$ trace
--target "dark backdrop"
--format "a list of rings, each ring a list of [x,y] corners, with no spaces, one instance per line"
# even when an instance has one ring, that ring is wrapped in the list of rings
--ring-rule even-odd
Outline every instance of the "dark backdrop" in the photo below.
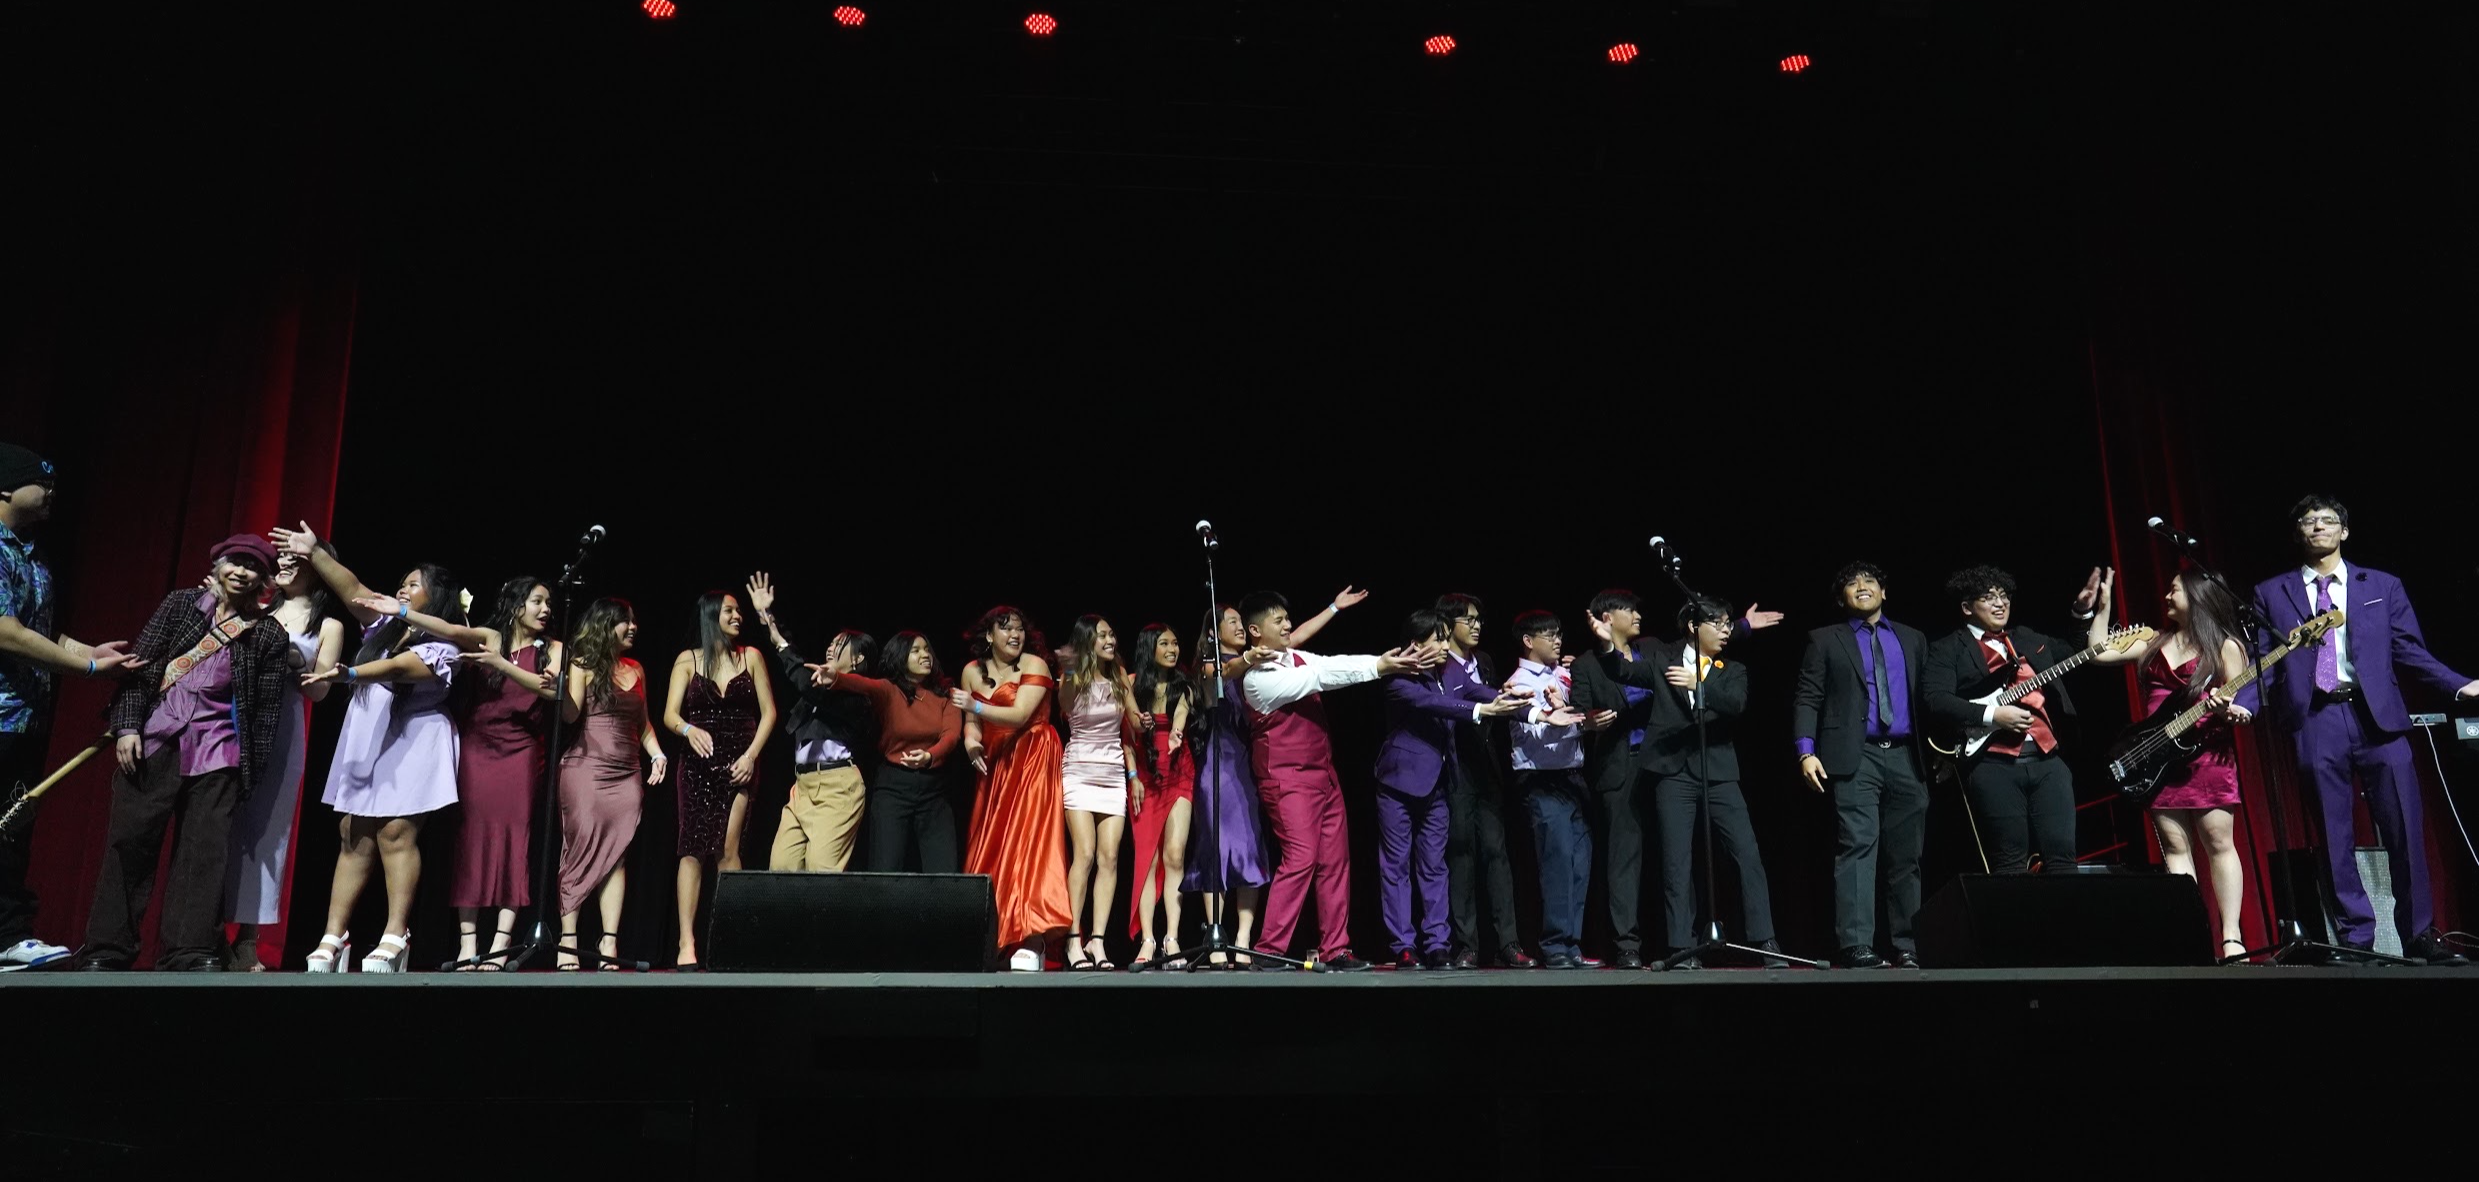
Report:
[[[1571,621],[1597,587],[1630,584],[1670,607],[1641,539],[1672,537],[1697,588],[1792,612],[1790,626],[1739,643],[1757,684],[1748,786],[1791,945],[1826,950],[1830,814],[1792,780],[1785,727],[1799,631],[1831,620],[1825,578],[1855,555],[1889,568],[1898,615],[1935,630],[1946,571],[1990,559],[2022,577],[2026,620],[2056,622],[2085,570],[2114,560],[2143,619],[2160,582],[2144,515],[2176,516],[2249,581],[2281,565],[2287,506],[2307,486],[2337,490],[2360,519],[2350,554],[2407,577],[2449,663],[2479,665],[2469,548],[2454,536],[2468,427],[2453,340],[2472,312],[2469,84],[2418,64],[2413,47],[2470,46],[2468,15],[2436,13],[2385,26],[2285,4],[2183,16],[2063,4],[1907,18],[1757,3],[1720,7],[1248,7],[1239,39],[1183,5],[1065,10],[1061,37],[1033,44],[996,8],[884,5],[861,37],[773,6],[702,4],[659,26],[616,3],[473,13],[195,13],[137,24],[42,13],[17,47],[37,136],[32,189],[56,234],[29,235],[18,297],[56,328],[21,351],[36,438],[97,484],[127,478],[111,434],[158,430],[150,419],[97,420],[60,377],[224,309],[209,279],[262,252],[235,226],[316,224],[355,261],[351,381],[335,506],[336,540],[374,582],[432,558],[484,591],[515,572],[551,573],[586,523],[610,528],[593,587],[640,604],[643,660],[659,673],[688,638],[695,593],[773,570],[795,632],[928,630],[960,662],[959,630],[992,601],[1019,602],[1056,638],[1085,610],[1134,627],[1201,611],[1195,518],[1220,526],[1225,595],[1278,586],[1311,609],[1345,582],[1377,592],[1317,644],[1338,653],[1386,647],[1402,613],[1451,588],[1483,595],[1500,659],[1513,612],[1543,605]],[[656,790],[632,865],[631,951],[669,955],[670,792]],[[85,608],[106,576],[159,591],[164,560],[68,582],[67,626],[83,636],[133,633],[139,620]],[[1337,752],[1361,808],[1378,719],[1366,694],[1335,694]],[[296,906],[322,907],[333,840],[314,762]],[[2099,860],[2148,858],[2140,820],[2104,803],[2084,811],[2082,848]],[[2116,680],[2082,676],[2087,750],[2120,721]],[[1941,877],[1972,857],[1958,812],[1941,800],[1931,869]],[[788,774],[779,745],[753,812],[750,857],[760,859]],[[84,557],[122,520],[63,520],[53,542]],[[115,381],[146,405],[188,405],[182,382]],[[1650,52],[1623,70],[1595,60],[1612,27]],[[453,930],[434,901],[415,922],[426,961]],[[1406,50],[1437,27],[1463,43],[1443,62]],[[1354,930],[1371,951],[1383,941],[1367,890]],[[1355,813],[1356,862],[1372,865],[1369,818]],[[1795,78],[1770,65],[1791,51],[1818,63]]]

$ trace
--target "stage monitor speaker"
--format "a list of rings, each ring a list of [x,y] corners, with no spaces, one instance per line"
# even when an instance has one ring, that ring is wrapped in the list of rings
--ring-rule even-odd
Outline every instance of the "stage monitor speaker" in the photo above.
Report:
[[[709,970],[739,972],[984,972],[994,956],[995,907],[992,883],[987,875],[731,871],[720,874],[705,957]]]
[[[2081,966],[2198,966],[2214,964],[2213,945],[2198,884],[2190,877],[2162,873],[2052,875],[1960,875],[1924,904],[1915,922],[1919,956],[1931,968],[1997,968]]]

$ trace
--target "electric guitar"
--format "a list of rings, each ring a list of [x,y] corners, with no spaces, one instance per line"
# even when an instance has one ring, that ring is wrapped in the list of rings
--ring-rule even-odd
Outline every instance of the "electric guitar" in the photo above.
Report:
[[[1972,704],[1987,707],[2012,705],[2104,652],[2121,652],[2154,639],[2155,629],[2145,625],[2130,625],[2113,629],[2100,643],[2092,645],[2058,662],[2030,679],[2005,685],[1987,694],[1972,700]],[[1950,747],[1931,736],[1928,743],[1938,755],[1957,760],[1977,756],[1997,730],[1993,725],[1976,724],[1964,728],[1957,742]]]
[[[2174,695],[2149,717],[2129,728],[2107,754],[2107,772],[2123,798],[2142,806],[2155,798],[2169,774],[2194,762],[2204,744],[2192,731],[2211,710],[2211,695],[2181,707],[2182,695]],[[2347,622],[2344,610],[2336,608],[2306,621],[2289,632],[2282,643],[2218,690],[2233,695],[2275,664],[2299,648],[2319,642],[2329,630]]]

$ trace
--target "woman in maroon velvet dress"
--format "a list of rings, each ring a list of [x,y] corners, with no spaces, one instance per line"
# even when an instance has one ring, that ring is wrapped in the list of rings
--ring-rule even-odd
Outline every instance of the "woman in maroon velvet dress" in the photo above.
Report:
[[[686,741],[691,751],[682,761],[677,782],[678,858],[677,900],[679,929],[675,968],[697,972],[701,962],[694,928],[708,866],[739,869],[737,839],[762,750],[776,723],[777,712],[766,660],[756,648],[739,644],[743,622],[738,598],[726,592],[709,591],[700,598],[697,610],[699,647],[680,654],[673,666],[664,718],[665,727]]]
[[[2140,663],[2139,683],[2147,715],[2174,699],[2181,707],[2210,698],[2214,711],[2197,726],[2204,748],[2192,763],[2171,772],[2149,808],[2168,871],[2197,877],[2196,848],[2200,844],[2209,864],[2210,884],[2218,915],[2222,956],[2245,952],[2240,923],[2245,872],[2234,842],[2234,808],[2240,800],[2233,725],[2252,717],[2221,688],[2245,672],[2249,662],[2240,640],[2236,599],[2221,585],[2188,568],[2177,573],[2165,598],[2167,626],[2155,639],[2118,653],[2104,652],[2094,660],[2104,664]],[[2087,643],[2098,645],[2107,636],[2114,571],[2103,580]]]

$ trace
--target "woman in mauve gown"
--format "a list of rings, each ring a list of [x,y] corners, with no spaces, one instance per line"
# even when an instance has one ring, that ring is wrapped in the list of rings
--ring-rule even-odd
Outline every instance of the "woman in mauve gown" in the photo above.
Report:
[[[559,902],[564,946],[575,948],[579,913],[588,896],[597,898],[600,917],[599,968],[616,970],[618,929],[626,887],[624,857],[638,827],[646,784],[661,785],[668,763],[649,722],[642,666],[623,655],[635,644],[638,628],[632,605],[621,599],[595,600],[576,629],[561,707],[564,721],[576,724],[575,741],[561,757],[558,792],[563,845],[559,877]],[[562,951],[557,962],[561,970],[578,970],[578,957]],[[640,776],[640,756],[651,763],[651,775]]]

